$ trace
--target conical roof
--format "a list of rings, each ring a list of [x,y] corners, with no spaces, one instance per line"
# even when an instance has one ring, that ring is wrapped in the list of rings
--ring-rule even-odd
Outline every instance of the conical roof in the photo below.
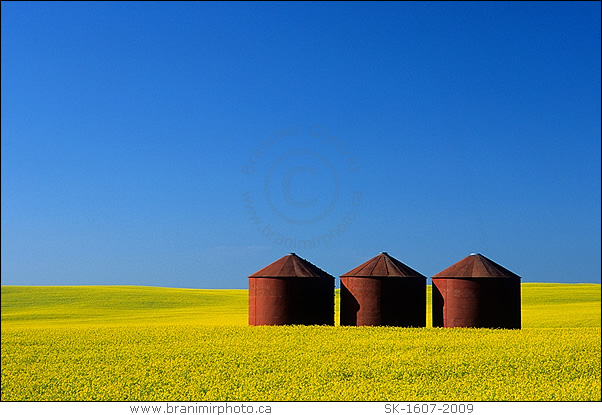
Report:
[[[294,253],[291,253],[283,257],[249,276],[250,278],[263,277],[327,277],[334,278],[334,277],[303,258],[301,258]]]
[[[371,259],[348,272],[342,275],[341,277],[421,277],[426,278],[425,276],[392,257],[387,252],[381,252],[380,254]]]
[[[473,253],[453,265],[434,275],[432,278],[520,278],[519,276],[491,260],[482,255],[477,253]]]

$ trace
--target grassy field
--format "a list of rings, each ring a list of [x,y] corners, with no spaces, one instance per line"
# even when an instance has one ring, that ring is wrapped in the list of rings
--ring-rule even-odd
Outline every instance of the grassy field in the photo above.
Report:
[[[525,284],[522,289],[523,330],[370,328],[330,327],[247,327],[247,290],[199,290],[144,287],[2,287],[2,400],[141,400],[145,401],[298,400],[600,400],[601,289],[599,284]]]

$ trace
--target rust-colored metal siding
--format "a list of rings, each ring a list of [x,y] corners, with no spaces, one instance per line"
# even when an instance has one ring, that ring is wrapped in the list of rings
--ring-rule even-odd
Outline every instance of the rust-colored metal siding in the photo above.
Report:
[[[481,255],[472,255],[432,277],[432,309],[433,327],[463,327],[517,329],[521,329],[521,292],[520,277]]]
[[[412,277],[397,278],[389,277],[341,277],[340,322],[341,326],[388,326],[411,327],[424,327],[426,323],[426,278]]]
[[[249,278],[249,325],[334,325],[334,278],[317,278],[265,277],[259,278]]]
[[[334,277],[307,261],[291,253],[258,271],[249,277],[249,325],[334,325]]]
[[[378,255],[341,276],[340,324],[344,326],[383,326],[422,327],[426,326],[426,277],[382,251],[382,253]]]
[[[521,311],[520,280],[512,279],[477,278],[442,278],[433,280],[433,327],[461,327],[521,329]]]
[[[257,325],[256,322],[256,279],[252,278],[249,278],[249,289],[248,293],[249,297],[248,306],[249,307],[248,312],[248,325]]]

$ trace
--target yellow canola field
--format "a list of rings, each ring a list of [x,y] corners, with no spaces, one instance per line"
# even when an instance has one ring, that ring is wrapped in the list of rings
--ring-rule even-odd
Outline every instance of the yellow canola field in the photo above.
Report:
[[[391,401],[449,400],[504,401],[525,400],[564,401],[601,400],[600,285],[550,285],[540,293],[547,306],[538,321],[541,303],[523,291],[523,330],[510,330],[367,327],[248,327],[234,316],[228,301],[235,310],[246,297],[237,292],[173,292],[168,289],[141,287],[127,287],[123,298],[110,300],[83,288],[90,298],[84,301],[73,292],[59,294],[62,287],[48,288],[56,297],[34,300],[35,289],[2,287],[2,400],[37,401],[126,401],[368,400]],[[200,303],[192,307],[203,311],[207,325],[177,298],[186,295],[196,296]],[[574,302],[573,315],[557,314],[558,324],[554,327],[551,309],[569,310],[568,302]],[[144,314],[169,316],[153,322]],[[218,324],[217,315],[234,322]],[[39,317],[52,309],[51,317]]]

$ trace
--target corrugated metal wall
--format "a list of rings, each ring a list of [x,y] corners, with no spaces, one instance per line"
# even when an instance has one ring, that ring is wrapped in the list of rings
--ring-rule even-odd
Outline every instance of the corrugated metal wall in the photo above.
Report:
[[[426,278],[398,277],[346,277],[342,276],[341,281],[340,324],[346,326],[388,326],[411,327],[426,327]]]

